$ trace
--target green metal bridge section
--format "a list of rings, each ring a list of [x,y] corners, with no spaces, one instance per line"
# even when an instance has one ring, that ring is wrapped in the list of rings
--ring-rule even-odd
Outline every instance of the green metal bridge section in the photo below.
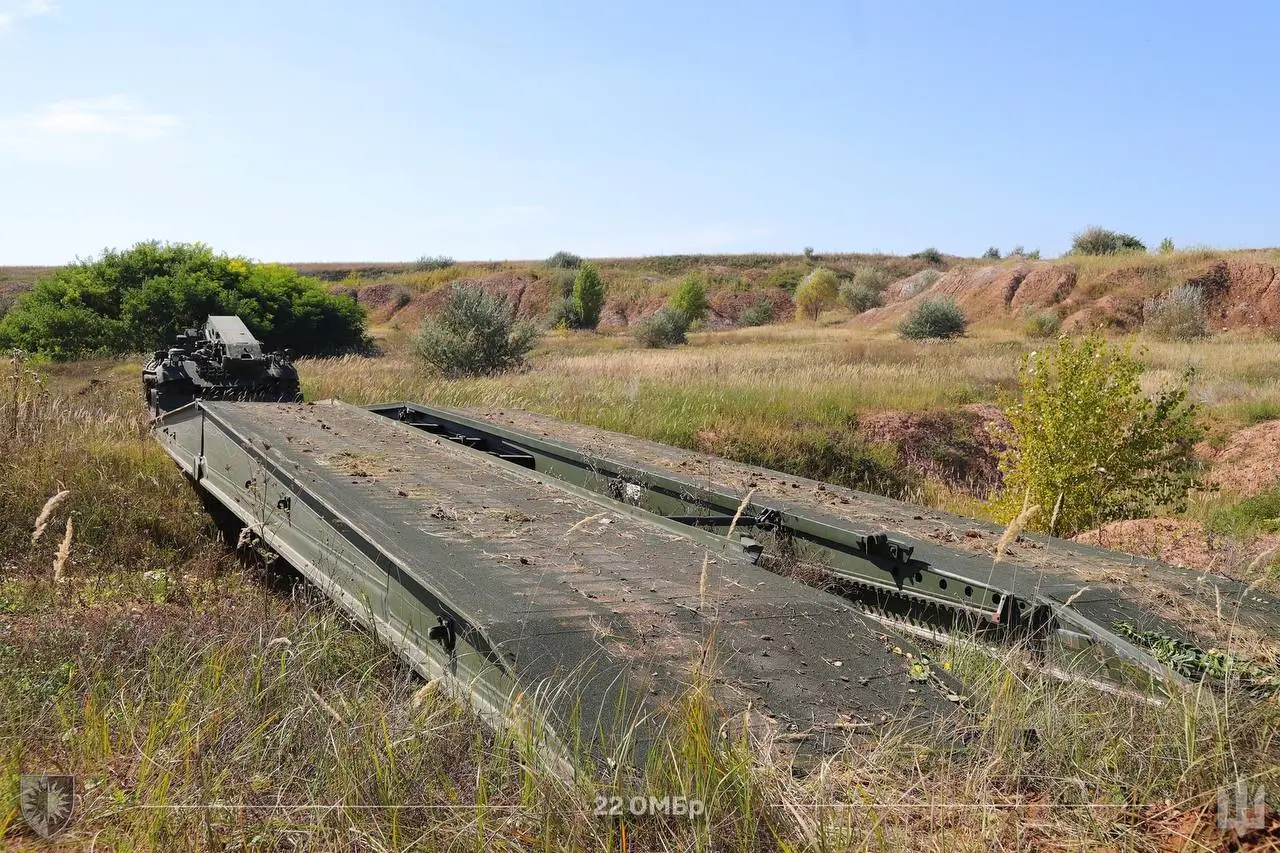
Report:
[[[205,497],[273,550],[354,618],[373,630],[423,676],[454,686],[492,723],[536,726],[554,756],[609,750],[618,761],[640,760],[666,714],[702,672],[727,719],[742,712],[763,715],[782,739],[816,752],[844,742],[848,732],[908,718],[934,725],[957,714],[962,687],[945,674],[919,667],[920,650],[904,637],[961,638],[998,648],[1018,647],[1040,670],[1159,702],[1192,683],[1116,632],[1119,622],[1193,641],[1215,613],[1235,629],[1274,638],[1280,626],[1280,603],[1241,584],[1062,541],[1028,536],[1010,561],[923,536],[910,506],[635,439],[523,413],[473,414],[403,402],[360,408],[333,401],[313,405],[199,400],[156,418],[153,433]],[[1152,605],[1151,589],[1178,605],[1164,610]],[[1211,613],[1190,626],[1169,613]],[[755,486],[786,480],[792,490]]]
[[[848,730],[906,718],[936,719],[957,713],[953,685],[944,674],[920,680],[903,652],[918,653],[846,600],[765,569],[749,545],[548,475],[521,454],[482,453],[395,419],[337,402],[312,405],[199,401],[160,416],[154,434],[198,488],[356,619],[367,625],[425,677],[442,679],[467,695],[482,717],[536,726],[556,753],[621,744],[641,758],[664,714],[691,684],[695,668],[706,660],[713,694],[728,716],[750,709],[772,720],[777,733],[816,750],[843,742]]]

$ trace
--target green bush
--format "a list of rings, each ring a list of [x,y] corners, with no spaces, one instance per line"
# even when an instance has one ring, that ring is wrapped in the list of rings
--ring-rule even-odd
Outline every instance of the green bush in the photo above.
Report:
[[[673,308],[667,307],[660,310],[650,317],[635,324],[631,331],[633,338],[642,346],[648,348],[661,348],[685,343],[687,332],[691,322],[689,317],[682,312]]]
[[[772,268],[763,280],[763,286],[769,288],[779,288],[793,293],[810,270],[807,266],[799,264],[787,264]]]
[[[983,259],[992,260],[1001,260],[1001,255],[1000,250],[996,247],[992,246],[985,251],[982,256]]]
[[[1143,329],[1155,339],[1167,341],[1185,341],[1205,337],[1209,334],[1203,292],[1200,286],[1192,284],[1183,284],[1162,295],[1146,300],[1144,304]]]
[[[925,261],[925,262],[936,266],[944,264],[944,258],[941,252],[935,248],[929,247],[919,252],[912,254],[911,258]]]
[[[737,322],[739,326],[748,327],[764,325],[773,321],[775,313],[773,303],[765,299],[761,299],[760,301],[744,309],[739,315]]]
[[[841,303],[856,315],[871,309],[883,306],[884,299],[881,291],[855,282],[842,285],[839,291],[839,296]]]
[[[923,300],[897,328],[900,335],[908,339],[947,339],[962,336],[967,328],[967,321],[961,309],[951,297]]]
[[[579,328],[594,329],[598,326],[605,295],[605,285],[594,265],[588,262],[581,265],[575,278],[572,293],[572,298]]]
[[[1026,506],[1040,507],[1027,527],[1066,537],[1117,519],[1147,517],[1163,506],[1183,507],[1193,478],[1192,450],[1201,433],[1196,421],[1198,406],[1187,402],[1189,374],[1149,399],[1141,390],[1142,362],[1127,348],[1117,348],[1096,332],[1076,342],[1063,335],[1048,351],[1025,355],[1019,365],[1020,400],[1004,409],[1010,425],[1001,437],[1007,446],[999,459],[1005,485],[994,506],[1002,522],[1016,518]]]
[[[795,294],[796,318],[806,318],[815,322],[820,316],[821,312],[833,306],[839,297],[837,276],[830,270],[823,267],[818,267],[808,274],[797,289]]]
[[[1175,245],[1171,238],[1166,237],[1162,239],[1158,250],[1160,254],[1169,254],[1175,252]]]
[[[1273,487],[1264,492],[1217,511],[1210,516],[1206,526],[1210,532],[1221,535],[1229,535],[1241,538],[1249,538],[1260,533],[1273,533],[1280,532],[1280,487]]]
[[[258,264],[216,253],[204,244],[166,244],[146,242],[124,251],[107,250],[98,260],[78,261],[51,274],[22,296],[0,322],[0,346],[16,346],[57,359],[71,359],[90,353],[144,352],[167,347],[179,331],[202,325],[209,314],[238,314],[254,334],[271,348],[289,348],[301,354],[329,354],[365,347],[365,311],[349,296],[328,293],[320,282],[279,264]]]
[[[1146,252],[1146,246],[1137,238],[1131,235],[1113,231],[1096,226],[1091,226],[1073,236],[1071,253],[1082,255],[1104,255],[1131,252]]]
[[[545,265],[552,268],[563,269],[577,269],[583,264],[583,259],[575,254],[562,250],[555,253],[546,260]]]
[[[670,301],[670,307],[682,313],[689,318],[691,324],[696,325],[705,319],[710,307],[701,275],[691,273],[685,277]]]
[[[857,269],[852,277],[852,284],[882,293],[892,280],[890,274],[882,268],[874,266],[865,266]]]
[[[490,375],[506,372],[523,366],[526,356],[536,343],[539,332],[530,325],[515,320],[504,296],[488,294],[477,285],[456,285],[451,288],[441,312],[425,320],[414,343],[414,353],[424,364],[448,377]]]
[[[413,266],[416,271],[423,272],[429,272],[444,269],[454,265],[455,261],[450,257],[444,255],[430,256],[424,256],[418,258]]]
[[[1061,319],[1055,311],[1047,310],[1030,315],[1026,319],[1023,326],[1024,334],[1029,338],[1038,339],[1049,338],[1058,334],[1061,326]]]
[[[580,324],[575,304],[571,296],[565,296],[553,301],[548,313],[547,324],[550,329],[564,329],[577,328]]]

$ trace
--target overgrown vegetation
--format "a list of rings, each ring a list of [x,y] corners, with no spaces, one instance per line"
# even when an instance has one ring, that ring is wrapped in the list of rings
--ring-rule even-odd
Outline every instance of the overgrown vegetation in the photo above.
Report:
[[[940,297],[933,299],[926,299],[914,308],[907,318],[898,325],[897,329],[901,337],[912,340],[935,339],[947,339],[962,336],[967,329],[967,321],[963,312],[952,297]]]
[[[1037,339],[1051,338],[1057,335],[1061,327],[1061,318],[1055,310],[1044,310],[1028,315],[1023,324],[1023,332],[1028,338]]]
[[[871,309],[883,306],[884,302],[882,291],[873,289],[865,285],[854,283],[846,283],[841,285],[839,292],[840,302],[848,309],[856,315]]]
[[[1280,533],[1280,484],[1258,494],[1217,510],[1210,517],[1206,526],[1211,533],[1229,535],[1243,539],[1262,533]]]
[[[1146,300],[1144,304],[1143,329],[1146,333],[1159,340],[1184,341],[1208,336],[1207,315],[1202,287],[1194,284],[1183,284],[1162,295]]]
[[[1193,472],[1192,448],[1202,433],[1197,421],[1198,405],[1187,402],[1189,374],[1151,398],[1143,393],[1140,380],[1145,367],[1128,347],[1115,346],[1095,332],[1077,341],[1063,335],[1050,349],[1025,355],[1019,365],[1020,398],[1004,409],[1010,425],[1003,435],[1007,448],[999,458],[1005,486],[996,503],[997,518],[1010,522],[1034,506],[1040,508],[1025,522],[1028,527],[1064,537],[1118,519],[1145,517],[1161,507],[1184,507]]]
[[[448,377],[493,375],[520,368],[537,340],[538,332],[532,325],[515,321],[505,297],[489,294],[476,285],[453,285],[440,312],[424,321],[414,342],[414,352],[424,364]]]
[[[365,312],[352,298],[328,294],[319,282],[282,265],[253,263],[245,259],[218,254],[204,244],[168,244],[145,242],[124,251],[108,250],[95,260],[78,261],[43,278],[0,320],[0,348],[18,347],[56,359],[71,359],[91,353],[148,352],[168,346],[179,331],[201,325],[209,314],[238,314],[255,335],[272,348],[289,348],[300,354],[335,354],[365,345]]]
[[[582,266],[583,260],[580,256],[566,251],[561,250],[556,252],[547,259],[545,263],[548,267],[555,269],[566,269],[575,270]]]
[[[686,334],[691,324],[691,319],[682,311],[672,307],[664,307],[649,317],[636,323],[632,328],[632,337],[644,348],[660,348],[683,344],[686,340]]]
[[[796,315],[797,319],[805,318],[812,322],[816,322],[824,310],[828,310],[835,305],[839,296],[838,287],[839,281],[835,273],[825,267],[817,267],[807,275],[796,290],[795,297]]]
[[[425,255],[418,258],[413,266],[416,271],[423,272],[429,272],[446,269],[454,265],[455,263],[454,259],[446,255],[428,256]]]
[[[764,325],[773,321],[775,314],[773,303],[766,299],[760,300],[744,309],[739,315],[737,322],[739,326],[747,327]]]
[[[1114,231],[1096,226],[1091,226],[1073,236],[1071,252],[1080,255],[1106,255],[1133,252],[1146,252],[1146,246],[1142,241],[1132,235]]]
[[[695,274],[688,274],[682,281],[670,301],[670,308],[687,318],[691,326],[696,326],[704,320],[710,308],[702,276]]]
[[[572,299],[576,328],[594,329],[598,326],[605,297],[605,285],[595,265],[589,262],[581,263],[574,281],[571,298]]]

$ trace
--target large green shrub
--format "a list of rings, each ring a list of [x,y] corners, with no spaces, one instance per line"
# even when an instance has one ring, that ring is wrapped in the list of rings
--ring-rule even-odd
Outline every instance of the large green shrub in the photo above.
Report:
[[[1158,340],[1172,341],[1197,339],[1208,336],[1207,314],[1202,287],[1194,284],[1183,284],[1162,295],[1146,300],[1144,304],[1143,321],[1143,330]]]
[[[902,337],[910,339],[945,339],[962,336],[967,328],[967,321],[962,311],[953,299],[949,297],[923,300],[897,328]]]
[[[882,291],[855,282],[843,284],[839,290],[839,297],[842,304],[856,315],[871,309],[883,306],[884,300]]]
[[[858,268],[853,275],[852,284],[882,293],[891,281],[891,275],[884,269],[877,266],[864,266]]]
[[[764,325],[773,321],[775,314],[773,303],[763,298],[754,304],[742,310],[738,317],[737,322],[739,326],[748,327]]]
[[[650,317],[635,324],[631,331],[633,338],[642,346],[648,348],[659,348],[683,344],[686,340],[686,334],[691,322],[689,317],[677,309],[667,307],[660,310]]]
[[[572,298],[579,327],[587,329],[594,329],[598,326],[605,295],[605,285],[595,265],[585,261],[579,269],[573,285]]]
[[[107,250],[98,260],[80,261],[54,272],[21,297],[0,322],[0,346],[15,346],[62,360],[90,353],[142,352],[166,347],[181,330],[202,325],[209,314],[238,314],[254,334],[272,348],[289,348],[301,354],[337,353],[365,345],[365,312],[352,298],[328,293],[319,282],[281,265],[255,263],[218,254],[204,244],[168,244],[145,242],[124,251]]]
[[[538,332],[533,326],[515,320],[505,297],[489,294],[476,285],[456,285],[451,288],[441,312],[425,320],[414,343],[414,352],[427,366],[449,377],[489,375],[505,372],[521,367],[537,340]]]
[[[1010,425],[1002,437],[1007,446],[999,461],[1005,484],[996,501],[997,514],[1004,522],[1017,517],[1028,505],[1040,507],[1028,527],[1064,537],[1117,519],[1146,517],[1162,506],[1183,506],[1193,471],[1192,449],[1200,436],[1196,404],[1187,402],[1189,375],[1150,398],[1143,394],[1140,381],[1144,367],[1129,349],[1114,347],[1096,332],[1076,342],[1063,335],[1052,348],[1024,356],[1019,365],[1020,399],[1004,409]]]
[[[1146,246],[1136,237],[1096,226],[1091,226],[1073,236],[1071,253],[1083,255],[1104,255],[1128,252],[1146,252]]]
[[[838,300],[838,279],[834,272],[823,267],[818,267],[808,274],[797,289],[795,295],[796,319],[805,318],[815,322],[820,316],[822,311],[831,308]]]
[[[692,324],[700,323],[706,316],[710,307],[702,277],[696,273],[691,273],[684,278],[679,287],[670,300],[670,307],[686,316]]]
[[[556,252],[546,260],[545,265],[551,268],[562,269],[578,269],[583,263],[583,259],[575,254],[562,250]]]

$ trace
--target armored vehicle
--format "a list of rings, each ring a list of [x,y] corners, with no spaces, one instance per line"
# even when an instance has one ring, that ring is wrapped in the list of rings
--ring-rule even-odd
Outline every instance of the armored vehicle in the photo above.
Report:
[[[266,353],[240,318],[233,316],[209,316],[203,328],[186,330],[169,350],[157,350],[143,368],[144,399],[153,417],[183,406],[197,399],[275,402],[297,402],[301,400],[298,376],[287,351]]]

